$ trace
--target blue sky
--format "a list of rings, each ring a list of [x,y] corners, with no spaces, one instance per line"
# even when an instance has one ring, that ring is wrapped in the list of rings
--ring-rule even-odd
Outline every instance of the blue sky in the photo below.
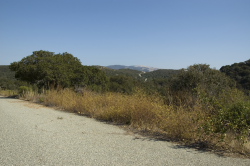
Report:
[[[176,69],[185,68],[192,64],[203,63],[209,64],[213,68],[219,69],[222,66],[245,61],[250,59],[250,0],[0,0],[0,65],[7,65],[15,61],[19,61],[24,57],[31,55],[33,51],[44,50],[59,53],[67,52],[80,59],[83,65],[99,65],[103,66],[112,65],[142,65],[167,69]]]

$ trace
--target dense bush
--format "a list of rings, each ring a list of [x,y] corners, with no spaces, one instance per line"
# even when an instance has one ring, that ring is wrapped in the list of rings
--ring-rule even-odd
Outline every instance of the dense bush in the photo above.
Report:
[[[84,73],[86,76],[84,81],[82,82],[83,86],[87,86],[89,89],[100,92],[104,92],[108,90],[108,79],[104,72],[97,68],[93,66],[84,66]]]
[[[206,93],[208,93],[212,95],[218,95],[221,90],[225,90],[234,86],[235,85],[234,81],[229,78],[223,73],[215,69],[211,69],[208,64],[196,64],[191,66],[190,66],[186,69],[182,69],[173,77],[172,78],[170,84],[172,92],[173,91],[187,91],[191,92],[194,88],[201,87],[199,88],[205,89]]]
[[[178,70],[168,69],[160,69],[153,71],[144,73],[140,75],[145,79],[146,78],[148,79],[146,80],[161,79],[171,78],[171,77],[179,72]]]
[[[203,91],[198,90],[199,102],[202,106],[202,109],[206,116],[203,117],[204,122],[201,126],[202,132],[208,135],[212,134],[217,134],[222,142],[227,134],[230,133],[234,135],[236,139],[241,140],[243,144],[247,139],[249,133],[250,127],[250,102],[248,97],[241,91],[235,88],[233,88],[227,91],[222,91],[216,98],[213,96],[209,96]]]
[[[250,59],[244,62],[236,63],[235,63],[231,65],[222,66],[220,69],[220,71],[224,73],[228,76],[233,79],[237,82],[237,88],[245,89],[243,90],[247,93],[249,93],[250,87]]]
[[[177,107],[175,108],[184,107],[188,111],[193,111],[199,107],[201,111],[201,116],[198,118],[201,123],[199,131],[208,136],[218,137],[218,140],[224,141],[225,135],[229,133],[233,134],[236,138],[240,140],[245,141],[249,133],[250,126],[249,121],[250,111],[250,107],[249,98],[241,91],[235,88],[235,81],[226,76],[225,74],[217,70],[209,68],[209,65],[203,64],[196,64],[184,69],[180,70],[180,72],[170,79],[169,86],[169,93],[164,97],[169,101],[166,103]]]
[[[234,103],[228,108],[221,109],[218,114],[215,118],[215,132],[219,132],[223,134],[229,132],[233,132],[236,134],[236,138],[244,140],[244,137],[247,137],[249,133],[250,125],[250,103],[248,102],[240,101],[236,103]]]
[[[18,89],[19,96],[20,95],[22,95],[28,92],[31,92],[32,90],[32,88],[25,86],[20,86]]]
[[[9,66],[7,65],[0,65],[0,78],[4,78],[13,80],[14,78],[15,80],[15,73],[9,70]]]
[[[12,90],[16,89],[16,87],[15,80],[10,79],[6,78],[0,78],[0,88],[4,90],[7,89],[8,90]]]
[[[31,88],[35,91],[37,91],[37,87],[36,85],[32,85],[32,86],[26,82],[18,80],[5,78],[0,78],[0,88],[4,90],[19,90],[17,89],[21,86],[28,86],[33,87]]]
[[[55,54],[51,52],[41,50],[39,51],[34,51],[33,54],[24,58],[20,61],[11,63],[10,67],[9,65],[10,70],[15,71],[15,78],[20,80],[25,81],[31,84],[35,84],[40,87],[44,87],[48,89],[72,87],[75,85],[85,85],[90,86],[95,83],[95,86],[102,86],[102,88],[106,86],[107,80],[106,76],[103,72],[98,69],[94,67],[83,66],[78,58],[74,57],[73,55],[66,52],[61,54]]]
[[[110,77],[109,82],[110,80],[109,85],[109,91],[113,92],[117,92],[127,94],[132,94],[133,91],[136,86],[137,82],[136,80],[131,77],[119,75],[118,76],[114,76]]]
[[[169,93],[166,97],[168,101],[166,103],[174,104],[178,106],[182,103],[184,103],[188,106],[194,106],[197,99],[197,89],[204,91],[207,95],[216,97],[223,90],[228,91],[226,90],[230,90],[230,88],[235,86],[235,82],[228,77],[223,73],[215,69],[211,69],[208,64],[197,64],[190,66],[186,69],[182,69],[175,75],[170,79],[169,84]]]

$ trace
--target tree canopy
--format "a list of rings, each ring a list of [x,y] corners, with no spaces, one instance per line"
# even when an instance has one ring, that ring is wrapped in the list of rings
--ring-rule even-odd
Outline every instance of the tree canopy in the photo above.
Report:
[[[243,89],[246,90],[250,90],[250,59],[244,62],[236,63],[235,63],[231,65],[222,66],[220,69],[220,71],[224,73],[228,76],[235,80],[237,83],[237,88]]]
[[[98,69],[91,67],[83,66],[78,58],[74,57],[73,55],[66,52],[61,54],[55,54],[52,52],[40,50],[41,51],[34,51],[33,54],[24,58],[20,61],[11,63],[9,67],[12,71],[15,71],[15,78],[21,80],[26,81],[32,84],[35,84],[41,87],[42,86],[49,88],[50,87],[54,88],[59,86],[64,88],[76,85],[87,86],[94,83],[100,86],[101,84],[104,88],[106,86],[102,84],[107,83],[107,79],[104,73]]]
[[[113,92],[125,93],[126,94],[131,94],[138,83],[137,80],[131,77],[122,75],[117,75],[119,76],[114,76],[110,77],[110,79],[109,90]]]
[[[15,72],[13,72],[9,70],[9,66],[7,65],[0,65],[0,78],[5,78],[14,80],[15,78]]]
[[[196,64],[190,66],[186,69],[181,69],[170,81],[171,90],[176,91],[187,91],[191,92],[194,88],[198,88],[198,87],[203,89],[209,94],[216,95],[224,89],[225,90],[234,86],[235,82],[224,74],[219,71],[215,69],[211,69],[208,64]]]
[[[147,80],[160,79],[164,79],[169,78],[167,79],[171,78],[171,77],[179,72],[179,70],[167,69],[160,69],[153,71],[144,73],[140,75],[144,78],[147,78]]]

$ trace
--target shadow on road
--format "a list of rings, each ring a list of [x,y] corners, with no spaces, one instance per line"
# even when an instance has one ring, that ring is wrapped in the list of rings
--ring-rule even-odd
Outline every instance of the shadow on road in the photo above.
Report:
[[[17,95],[14,95],[10,96],[6,96],[8,97],[4,96],[0,96],[0,99],[5,99],[10,98],[19,99],[17,97],[19,96]]]

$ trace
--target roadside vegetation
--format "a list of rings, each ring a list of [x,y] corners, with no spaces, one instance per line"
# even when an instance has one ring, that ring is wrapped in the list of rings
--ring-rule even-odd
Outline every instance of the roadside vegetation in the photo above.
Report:
[[[119,124],[123,124],[138,130],[153,134],[189,145],[194,145],[201,148],[205,148],[235,152],[249,156],[250,152],[250,100],[246,93],[247,90],[238,89],[235,80],[230,78],[224,73],[211,68],[205,64],[196,64],[180,70],[169,78],[163,79],[153,79],[147,82],[143,81],[127,76],[120,75],[107,77],[102,71],[93,67],[89,68],[79,66],[76,71],[84,73],[82,76],[72,74],[69,78],[63,71],[70,70],[70,66],[65,70],[59,62],[55,60],[61,67],[52,66],[55,68],[48,71],[48,67],[44,67],[44,73],[41,66],[36,70],[36,65],[32,64],[34,68],[28,67],[27,62],[25,58],[21,61],[11,64],[10,69],[16,72],[16,78],[27,82],[27,86],[20,86],[16,89],[12,90],[5,89],[0,91],[0,95],[11,96],[16,95],[21,99],[42,103],[48,106],[55,106],[62,110],[88,116],[94,118]],[[23,71],[36,71],[36,77],[29,78]],[[45,73],[52,73],[56,68],[58,76],[51,74],[49,76]],[[49,60],[47,66],[49,66],[49,61],[53,61],[55,55],[51,54],[52,59]],[[64,80],[60,77],[65,74]],[[65,55],[61,53],[58,58]],[[43,74],[38,77],[39,72]],[[43,56],[47,52],[42,52]],[[62,69],[62,73],[58,72]]]

